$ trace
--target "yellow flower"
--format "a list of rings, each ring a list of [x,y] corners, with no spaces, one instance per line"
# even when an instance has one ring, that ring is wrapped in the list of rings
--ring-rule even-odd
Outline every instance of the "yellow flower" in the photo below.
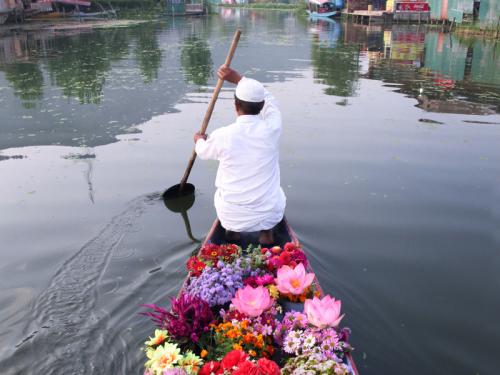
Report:
[[[152,339],[150,336],[150,340],[145,342],[145,345],[152,346],[156,346],[161,344],[168,339],[168,332],[169,331],[156,329],[155,331],[155,335]]]
[[[162,374],[165,369],[171,368],[183,357],[180,354],[180,349],[174,344],[168,343],[164,343],[166,344],[158,346],[155,350],[151,355],[150,361],[148,363],[153,373],[158,375]]]
[[[277,286],[273,284],[270,284],[268,287],[271,298],[276,299],[279,297],[279,292]]]
[[[199,371],[203,362],[201,358],[197,356],[191,351],[187,351],[185,355],[180,359],[179,358],[178,364],[189,374],[197,374]]]
[[[243,350],[241,345],[237,344],[233,344],[233,349],[236,350]]]

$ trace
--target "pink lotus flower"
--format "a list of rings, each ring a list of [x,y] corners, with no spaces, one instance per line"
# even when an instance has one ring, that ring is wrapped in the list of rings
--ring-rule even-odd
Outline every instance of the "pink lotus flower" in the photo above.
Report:
[[[327,295],[322,299],[315,297],[312,299],[306,299],[304,306],[304,312],[307,316],[309,323],[319,328],[334,327],[338,326],[345,314],[340,315],[341,307],[341,301]]]
[[[284,294],[300,295],[311,285],[315,277],[313,273],[306,273],[305,269],[303,264],[298,264],[295,268],[285,265],[278,269],[277,274],[276,283],[279,291]]]
[[[272,306],[274,302],[269,293],[268,289],[262,286],[254,288],[247,284],[243,289],[239,289],[236,293],[234,298],[232,299],[232,303],[236,308],[239,312],[247,315],[251,317],[257,317],[261,315],[264,311],[268,309]]]

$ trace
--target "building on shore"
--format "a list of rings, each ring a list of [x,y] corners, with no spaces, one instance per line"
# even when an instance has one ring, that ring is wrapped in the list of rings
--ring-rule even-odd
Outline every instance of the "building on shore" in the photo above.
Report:
[[[492,25],[498,22],[500,15],[500,0],[428,0],[431,8],[431,17],[435,19],[453,21],[454,19],[456,23],[469,22],[476,21],[483,25]]]
[[[205,4],[203,0],[165,0],[165,10],[168,15],[176,16],[195,15],[200,15],[205,13]]]
[[[6,22],[10,18],[16,19],[23,15],[24,10],[24,6],[22,0],[0,0],[0,25]]]

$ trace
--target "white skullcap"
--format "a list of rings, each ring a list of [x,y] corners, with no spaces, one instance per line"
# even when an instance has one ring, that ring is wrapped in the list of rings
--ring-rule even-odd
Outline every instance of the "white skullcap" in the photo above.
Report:
[[[237,98],[243,101],[250,102],[260,102],[264,101],[265,97],[265,92],[264,88],[262,84],[256,80],[249,78],[243,77],[239,82],[236,88],[235,94]]]

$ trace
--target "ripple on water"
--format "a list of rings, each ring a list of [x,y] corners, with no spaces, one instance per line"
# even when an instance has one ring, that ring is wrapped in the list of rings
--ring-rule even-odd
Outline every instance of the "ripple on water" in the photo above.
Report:
[[[28,317],[23,317],[28,324],[24,329],[25,337],[17,346],[12,355],[0,364],[7,374],[29,373],[33,368],[33,362],[37,363],[37,372],[46,374],[53,373],[90,374],[95,370],[92,358],[95,354],[96,342],[103,339],[103,320],[109,312],[96,309],[98,305],[98,284],[116,248],[118,248],[125,235],[137,225],[138,220],[148,207],[159,202],[159,193],[140,197],[130,202],[127,209],[111,221],[95,238],[91,240],[62,265],[52,279],[47,289],[38,296],[32,304]],[[29,297],[24,290],[24,302]]]

